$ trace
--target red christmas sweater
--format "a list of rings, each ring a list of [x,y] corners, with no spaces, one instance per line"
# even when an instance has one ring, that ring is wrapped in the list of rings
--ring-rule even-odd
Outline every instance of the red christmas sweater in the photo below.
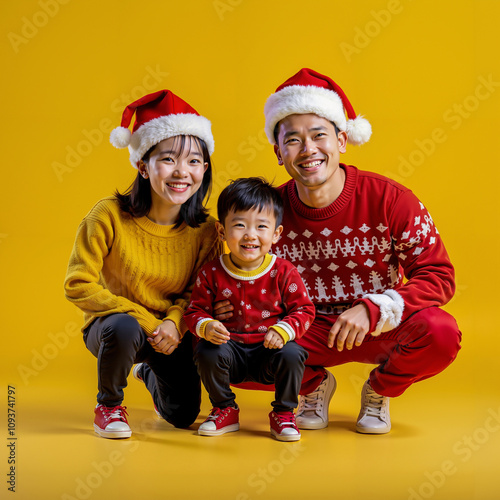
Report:
[[[396,182],[377,174],[359,170],[354,166],[341,165],[346,174],[345,185],[341,194],[330,206],[317,209],[306,206],[299,199],[293,179],[279,188],[285,204],[283,224],[284,230],[279,241],[273,246],[273,253],[295,264],[319,313],[342,309],[337,306],[349,306],[362,301],[369,307],[372,336],[393,329],[413,313],[429,306],[441,306],[450,300],[454,293],[454,270],[439,234],[428,211],[411,191]]]
[[[231,339],[240,342],[250,344],[262,342],[268,330],[272,328],[279,332],[286,342],[302,336],[314,320],[315,309],[308,296],[303,282],[296,268],[289,262],[273,255],[267,254],[262,265],[254,271],[246,272],[234,266],[227,254],[201,267],[191,297],[191,302],[184,315],[184,319],[190,331],[203,338],[206,324],[213,320],[213,306],[215,302],[229,299],[234,306],[233,317],[224,321],[224,325],[231,334]]]

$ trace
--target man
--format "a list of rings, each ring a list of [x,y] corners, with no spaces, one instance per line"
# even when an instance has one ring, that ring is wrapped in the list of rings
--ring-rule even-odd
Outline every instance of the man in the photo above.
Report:
[[[328,426],[328,405],[337,385],[333,375],[323,368],[354,361],[376,365],[362,389],[361,407],[356,426],[357,432],[380,434],[390,432],[389,398],[401,395],[411,384],[439,373],[454,360],[460,348],[460,332],[454,318],[439,308],[450,300],[454,292],[454,270],[431,216],[411,191],[390,179],[340,163],[340,155],[346,151],[347,143],[361,144],[370,139],[371,126],[365,119],[356,115],[344,92],[329,78],[309,69],[303,69],[282,84],[265,104],[266,131],[280,165],[284,166],[292,179],[279,188],[285,203],[284,230],[280,240],[274,247],[274,253],[293,262],[300,272],[316,310],[316,319],[304,337],[297,342],[310,352],[302,385],[300,403],[296,420],[300,429],[318,429]],[[220,314],[232,310],[230,306],[219,309]]]

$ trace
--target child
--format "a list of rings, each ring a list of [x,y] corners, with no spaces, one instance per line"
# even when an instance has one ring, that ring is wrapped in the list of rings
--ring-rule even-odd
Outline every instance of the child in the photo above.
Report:
[[[239,430],[239,409],[230,385],[248,381],[275,385],[275,399],[270,415],[271,435],[281,441],[296,441],[300,439],[300,433],[296,425],[294,411],[296,407],[307,354],[294,340],[304,334],[314,319],[314,309],[297,269],[287,261],[269,254],[271,245],[277,242],[283,229],[280,224],[283,212],[283,204],[278,192],[262,178],[237,179],[224,189],[219,198],[217,229],[222,240],[226,242],[230,252],[205,265],[199,274],[184,318],[190,330],[201,338],[195,349],[195,362],[213,406],[211,413],[199,428],[198,433],[207,437]],[[230,298],[233,304],[238,304],[233,317],[223,323],[212,318],[213,303]]]

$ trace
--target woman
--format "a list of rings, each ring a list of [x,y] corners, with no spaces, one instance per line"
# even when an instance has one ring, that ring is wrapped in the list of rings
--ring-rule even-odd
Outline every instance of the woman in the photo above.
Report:
[[[212,175],[210,158],[214,145],[210,122],[172,92],[164,90],[146,96],[131,104],[124,111],[121,125],[111,133],[111,143],[118,148],[129,147],[131,163],[139,172],[128,192],[100,200],[80,223],[69,263],[65,283],[66,297],[83,311],[85,323],[82,329],[86,346],[98,359],[98,390],[94,429],[100,436],[108,438],[126,438],[132,435],[123,401],[127,378],[134,363],[141,363],[134,374],[145,383],[152,396],[157,412],[176,427],[187,427],[193,423],[200,410],[200,382],[192,358],[192,339],[182,319],[198,271],[202,264],[218,256],[222,251],[215,228],[215,220],[207,214],[203,202],[210,188]],[[128,128],[135,112],[136,118],[132,134]]]

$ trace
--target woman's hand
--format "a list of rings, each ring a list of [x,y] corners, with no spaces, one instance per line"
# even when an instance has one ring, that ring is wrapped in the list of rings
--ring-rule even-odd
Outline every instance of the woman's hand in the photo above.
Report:
[[[148,341],[156,352],[160,352],[167,355],[172,354],[177,347],[181,340],[180,335],[174,322],[170,320],[165,320],[152,334],[152,336],[147,339]]]
[[[215,319],[219,321],[224,321],[224,320],[232,317],[234,308],[229,300],[225,300],[223,301],[219,301],[214,304],[213,309],[213,314]]]

